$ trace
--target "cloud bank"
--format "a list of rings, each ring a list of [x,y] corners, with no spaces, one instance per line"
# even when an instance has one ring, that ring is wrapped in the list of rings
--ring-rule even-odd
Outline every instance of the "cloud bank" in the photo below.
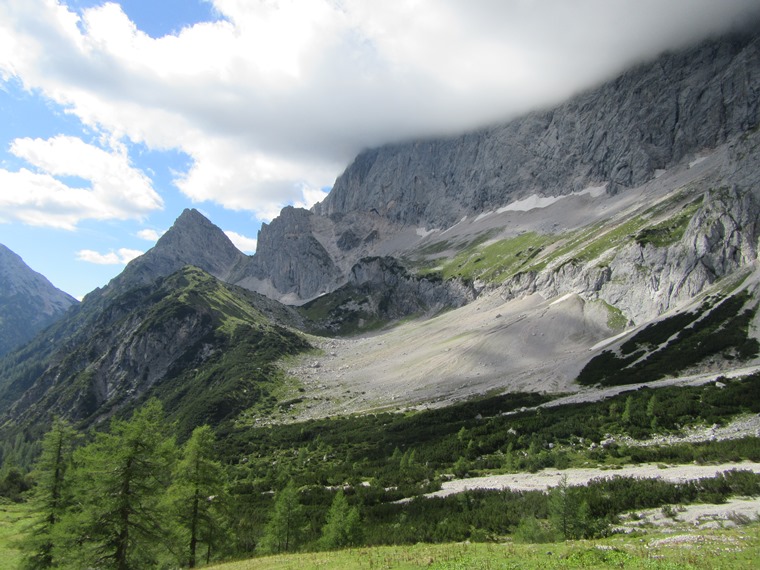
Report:
[[[221,19],[184,28],[176,34],[154,39],[138,29],[115,2],[79,12],[56,0],[0,0],[0,78],[16,81],[63,106],[89,128],[116,140],[145,144],[152,149],[180,149],[193,159],[189,171],[177,174],[175,185],[194,202],[215,202],[229,209],[250,211],[263,220],[271,219],[286,204],[309,206],[319,199],[354,155],[363,148],[412,137],[446,134],[513,117],[534,107],[550,105],[614,75],[631,64],[728,29],[758,14],[758,0],[544,0],[537,2],[518,0],[425,0],[390,2],[363,0],[210,0]],[[149,185],[122,160],[123,172],[138,183],[132,190],[95,183],[89,194],[73,191],[64,199],[55,177],[64,161],[33,154],[46,143],[21,141],[14,152],[35,163],[40,172],[0,173],[43,196],[43,206],[57,213],[55,223],[67,228],[76,223],[75,207],[88,202],[87,216],[137,216],[162,204]],[[20,219],[36,223],[22,199],[8,205]]]

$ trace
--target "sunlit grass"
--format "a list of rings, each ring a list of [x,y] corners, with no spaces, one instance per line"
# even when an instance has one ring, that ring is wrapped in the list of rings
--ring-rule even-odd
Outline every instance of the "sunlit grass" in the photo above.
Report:
[[[18,547],[17,543],[23,536],[31,522],[31,513],[28,505],[9,502],[0,502],[0,569],[5,570],[11,570],[20,567],[22,559],[21,552]]]
[[[679,533],[615,536],[600,540],[540,544],[488,543],[465,543],[352,549],[334,552],[284,555],[257,558],[209,567],[214,570],[291,570],[329,569],[333,570],[390,569],[410,570],[416,569],[457,570],[612,568],[684,570],[691,569],[737,570],[757,568],[757,563],[760,558],[760,524],[754,523],[747,526],[726,530],[685,530]]]

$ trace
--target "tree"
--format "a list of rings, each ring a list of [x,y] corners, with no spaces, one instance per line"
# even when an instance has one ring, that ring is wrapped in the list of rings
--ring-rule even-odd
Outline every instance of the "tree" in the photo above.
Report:
[[[118,570],[157,567],[166,555],[166,547],[171,544],[169,517],[161,499],[169,484],[176,451],[174,439],[166,434],[171,432],[165,421],[162,406],[157,400],[151,400],[128,420],[112,420],[110,433],[96,433],[95,440],[75,453],[76,470],[74,474],[79,508],[69,510],[61,523],[66,529],[66,539],[60,544],[59,551],[69,564],[82,567],[112,568]]]
[[[54,543],[54,535],[58,524],[63,517],[71,503],[71,497],[69,491],[69,474],[75,441],[78,434],[65,420],[55,419],[50,431],[43,438],[41,455],[36,465],[37,483],[32,504],[38,521],[23,545],[26,552],[25,568],[36,569],[54,567],[53,551]]]
[[[273,510],[270,519],[265,528],[264,535],[261,542],[261,550],[268,553],[293,552],[299,545],[305,522],[302,505],[300,505],[298,492],[291,479],[286,486],[275,495]]]
[[[174,472],[174,479],[168,493],[169,500],[173,512],[179,522],[186,545],[186,559],[189,568],[195,568],[197,551],[199,543],[206,544],[206,563],[210,559],[212,548],[219,533],[214,531],[223,525],[217,507],[222,504],[225,491],[224,476],[221,464],[214,460],[215,452],[215,435],[208,425],[196,428],[182,449],[182,457]]]
[[[322,536],[320,540],[320,546],[325,549],[336,549],[359,544],[361,530],[359,508],[350,506],[342,489],[337,492],[328,512],[325,525],[322,531]]]

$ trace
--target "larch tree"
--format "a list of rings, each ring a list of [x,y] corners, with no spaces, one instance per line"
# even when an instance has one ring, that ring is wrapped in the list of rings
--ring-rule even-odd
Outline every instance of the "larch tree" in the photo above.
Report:
[[[27,569],[53,568],[56,564],[53,554],[54,541],[58,525],[73,500],[70,492],[70,472],[73,452],[78,433],[65,420],[57,419],[53,423],[51,429],[42,439],[42,453],[35,467],[37,482],[32,503],[37,518],[37,522],[22,545],[26,555],[23,567]]]
[[[167,558],[167,548],[171,547],[173,526],[162,498],[170,483],[173,465],[176,460],[176,447],[173,437],[167,436],[173,431],[166,425],[162,405],[156,400],[150,400],[128,420],[112,420],[110,433],[97,433],[94,441],[75,453],[76,470],[75,475],[79,505],[77,509],[70,509],[64,522],[67,532],[67,540],[61,546],[61,552],[71,566],[106,568],[126,570],[161,566]]]
[[[184,545],[186,563],[190,569],[196,566],[198,549],[201,544],[206,545],[206,563],[210,558],[213,546],[220,535],[218,531],[223,525],[219,507],[224,503],[225,489],[224,472],[221,464],[215,460],[215,435],[209,426],[205,425],[196,428],[182,449],[182,456],[174,472],[173,482],[168,493],[169,503],[179,525]]]

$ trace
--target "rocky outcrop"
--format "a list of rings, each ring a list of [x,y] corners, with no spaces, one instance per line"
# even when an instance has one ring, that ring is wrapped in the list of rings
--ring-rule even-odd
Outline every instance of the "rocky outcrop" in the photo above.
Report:
[[[312,325],[317,331],[340,334],[355,333],[369,327],[377,327],[412,315],[431,316],[444,310],[460,307],[474,299],[477,293],[472,286],[459,280],[444,281],[440,278],[412,275],[393,257],[372,257],[362,259],[352,267],[347,283],[332,293],[304,305],[306,315],[320,315]]]
[[[760,205],[752,193],[734,188],[722,188],[705,192],[702,205],[690,221],[682,237],[678,242],[666,247],[658,247],[650,243],[642,244],[633,238],[615,251],[613,256],[601,263],[597,259],[583,264],[571,261],[539,273],[534,272],[517,275],[502,286],[501,293],[506,300],[537,292],[548,298],[572,292],[590,300],[601,299],[618,308],[636,324],[645,322],[688,302],[718,280],[752,264],[757,258],[758,238],[760,234]]]
[[[352,269],[349,280],[349,286],[365,291],[374,297],[373,311],[383,319],[391,320],[414,314],[434,314],[446,309],[459,307],[472,300],[477,296],[473,287],[458,280],[444,282],[439,278],[411,275],[396,259],[389,257],[362,258]]]
[[[284,301],[296,302],[302,299],[309,299],[334,289],[344,282],[344,276],[329,253],[315,236],[314,214],[304,209],[288,207],[270,224],[263,224],[258,235],[257,254],[239,265],[228,280],[238,285]]]
[[[79,304],[76,299],[53,286],[45,277],[29,268],[20,257],[0,243],[0,356],[21,345],[29,340],[44,328],[59,319],[70,307]]]
[[[328,197],[312,211],[325,216],[353,211],[375,212],[401,224],[445,228],[466,216],[496,209],[514,200],[533,194],[557,196],[606,183],[613,192],[636,186],[652,178],[657,170],[669,168],[694,152],[716,146],[758,125],[758,94],[760,90],[760,38],[734,37],[708,43],[684,52],[665,54],[654,62],[634,68],[617,79],[549,111],[536,112],[506,124],[453,138],[405,143],[368,150],[360,154],[336,182]]]

